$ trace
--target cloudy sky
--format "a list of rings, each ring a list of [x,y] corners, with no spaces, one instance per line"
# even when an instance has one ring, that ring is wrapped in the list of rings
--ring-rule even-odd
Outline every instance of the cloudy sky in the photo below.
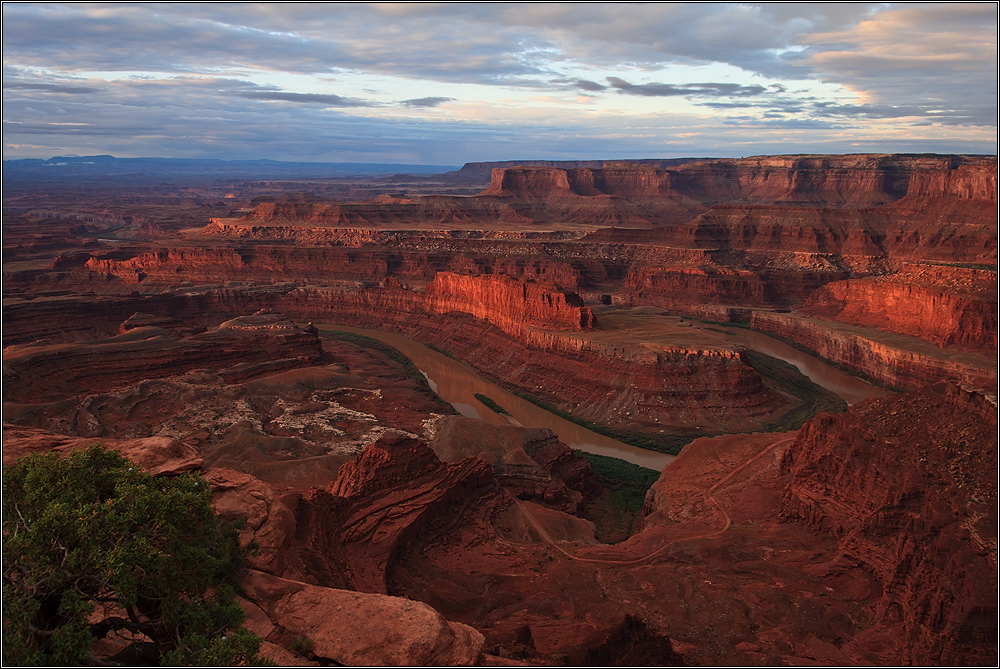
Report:
[[[38,4],[3,4],[3,158],[92,155],[456,164],[475,160],[633,158],[801,153],[892,152],[997,153],[997,5],[993,3],[614,4]]]

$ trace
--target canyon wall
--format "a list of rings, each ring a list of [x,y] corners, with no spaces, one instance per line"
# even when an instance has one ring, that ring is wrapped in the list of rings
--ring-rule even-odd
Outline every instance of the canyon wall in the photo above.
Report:
[[[997,347],[997,303],[995,294],[986,298],[891,280],[854,279],[829,283],[817,289],[810,295],[801,312],[810,316],[835,320],[919,337],[940,347],[979,351],[984,353],[995,352]]]
[[[588,227],[605,226],[645,227],[681,224],[717,205],[788,205],[857,210],[885,208],[896,217],[912,217],[929,200],[946,200],[955,212],[984,203],[996,203],[996,163],[989,158],[860,155],[852,156],[787,156],[705,161],[663,167],[630,163],[605,163],[599,167],[510,166],[494,168],[490,186],[475,197],[431,196],[415,198],[381,197],[361,203],[304,202],[264,202],[241,220],[249,225],[270,225],[294,222],[332,227],[395,227],[401,225],[480,224],[484,221],[531,224],[559,222]]]
[[[782,471],[790,477],[782,504],[784,518],[804,520],[811,528],[836,535],[846,560],[856,560],[873,571],[881,587],[877,607],[877,623],[894,630],[903,665],[985,665],[996,661],[997,610],[996,593],[997,538],[995,521],[990,520],[996,506],[996,399],[943,384],[898,398],[885,398],[866,402],[863,411],[819,415],[804,426],[782,460]]]
[[[456,311],[470,314],[495,325],[508,334],[521,335],[525,326],[569,330],[586,330],[596,326],[593,314],[576,293],[565,292],[554,284],[520,281],[505,275],[462,276],[442,271],[424,290],[425,301],[431,310],[441,314]]]
[[[860,372],[880,382],[901,388],[914,389],[948,379],[980,389],[997,391],[997,371],[995,366],[985,367],[964,362],[960,359],[945,359],[891,346],[857,335],[829,329],[820,322],[810,321],[782,314],[754,311],[750,323],[753,328],[778,335],[801,344],[821,356],[848,369]]]
[[[180,283],[210,285],[233,281],[263,284],[287,282],[327,285],[345,281],[355,285],[374,284],[390,276],[407,282],[422,283],[431,282],[440,271],[467,275],[504,274],[514,278],[555,283],[566,289],[574,289],[581,284],[581,269],[591,277],[606,276],[606,267],[598,261],[575,262],[514,253],[489,254],[491,247],[498,245],[502,248],[506,242],[412,240],[404,245],[389,239],[384,243],[365,244],[360,247],[286,246],[266,244],[250,244],[221,249],[186,247],[136,253],[128,258],[107,257],[57,258],[50,269],[59,269],[59,282],[73,281],[78,285],[90,284],[108,290],[117,282],[124,286],[165,287]],[[11,282],[25,288],[39,289],[45,273],[26,275],[22,273]]]
[[[676,346],[658,350],[623,347],[587,338],[571,332],[595,325],[590,311],[562,293],[538,288],[545,284],[519,283],[501,276],[466,277],[448,275],[430,291],[412,291],[389,279],[381,288],[353,289],[280,286],[219,289],[181,289],[173,292],[117,298],[29,300],[8,305],[5,311],[5,334],[9,343],[52,337],[61,341],[117,332],[121,323],[137,312],[159,317],[179,317],[188,328],[195,324],[213,325],[226,316],[273,308],[299,321],[338,323],[394,331],[444,347],[479,371],[588,419],[623,427],[638,423],[648,430],[725,424],[738,429],[750,429],[787,404],[785,400],[763,386],[760,378],[735,351]],[[476,300],[496,300],[489,288],[506,285],[514,312],[486,310]],[[67,314],[76,314],[80,326],[87,329],[66,331]],[[560,326],[560,330],[542,329],[543,324]]]

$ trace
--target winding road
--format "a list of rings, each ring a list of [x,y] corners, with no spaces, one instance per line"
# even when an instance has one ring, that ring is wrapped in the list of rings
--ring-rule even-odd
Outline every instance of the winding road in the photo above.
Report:
[[[706,499],[712,503],[724,519],[724,526],[719,529],[704,533],[674,539],[644,556],[628,560],[620,560],[580,557],[569,552],[559,545],[537,521],[518,498],[513,497],[515,504],[521,512],[528,520],[545,543],[558,551],[571,560],[585,563],[628,565],[642,563],[661,554],[673,546],[678,541],[687,541],[708,538],[720,535],[730,528],[732,522],[730,516],[714,496],[715,490],[728,481],[747,467],[771,452],[777,447],[793,441],[794,436],[768,445],[763,450],[734,469],[708,489]]]

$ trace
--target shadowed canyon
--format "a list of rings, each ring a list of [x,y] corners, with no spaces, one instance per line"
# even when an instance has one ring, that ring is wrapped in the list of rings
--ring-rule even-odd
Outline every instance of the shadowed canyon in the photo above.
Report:
[[[261,652],[282,665],[996,665],[997,655],[997,163],[995,157],[860,154],[669,160],[470,164],[453,173],[329,179],[180,177],[174,180],[16,181],[5,183],[3,230],[3,463],[33,452],[66,452],[98,443],[119,451],[158,477],[199,470],[212,487],[216,512],[244,522],[240,539],[257,545],[239,597],[248,629],[265,639]],[[95,642],[95,656],[110,659],[129,643],[111,633]]]

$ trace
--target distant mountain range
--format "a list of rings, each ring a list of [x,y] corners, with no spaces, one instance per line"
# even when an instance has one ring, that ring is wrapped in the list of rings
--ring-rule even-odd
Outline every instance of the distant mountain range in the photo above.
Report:
[[[110,179],[120,183],[174,183],[191,179],[203,180],[207,178],[232,179],[280,179],[335,178],[400,174],[437,174],[459,169],[454,165],[425,165],[370,163],[325,163],[291,162],[268,160],[236,160],[165,158],[119,158],[109,155],[56,157],[48,159],[3,160],[3,181],[5,185],[46,182],[100,182]]]

